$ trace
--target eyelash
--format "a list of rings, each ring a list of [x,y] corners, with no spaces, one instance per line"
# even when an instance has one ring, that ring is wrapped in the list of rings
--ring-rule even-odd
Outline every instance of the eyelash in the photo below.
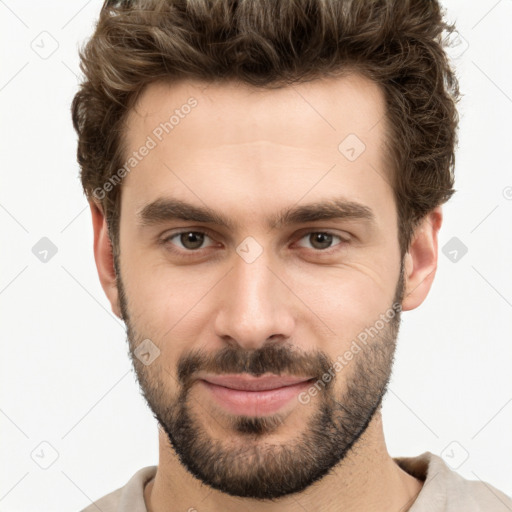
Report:
[[[179,231],[163,238],[160,243],[168,247],[171,252],[181,255],[193,255],[198,253],[207,248],[193,249],[177,249],[175,245],[170,241],[173,239],[185,233],[191,233],[204,235],[213,240],[213,237],[206,231],[188,229],[186,230]],[[313,252],[324,255],[329,255],[344,246],[350,243],[350,241],[344,238],[339,235],[328,230],[317,230],[315,231],[309,231],[302,234],[298,240],[302,240],[304,238],[313,234],[324,234],[340,239],[339,243],[326,249],[311,249]]]

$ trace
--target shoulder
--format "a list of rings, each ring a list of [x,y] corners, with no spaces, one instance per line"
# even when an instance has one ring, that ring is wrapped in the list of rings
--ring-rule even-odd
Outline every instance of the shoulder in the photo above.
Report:
[[[508,512],[512,511],[512,498],[485,481],[477,480],[467,480],[459,477],[461,480],[460,485],[455,488],[461,494],[463,493],[473,505],[475,512]],[[455,493],[451,498],[454,503],[456,503],[457,496]]]
[[[485,481],[479,480],[467,480],[452,469],[448,465],[441,457],[430,452],[426,452],[416,457],[402,457],[394,458],[395,462],[405,471],[424,482],[423,487],[409,512],[442,512],[455,512],[461,510],[468,512],[512,512],[512,498]]]
[[[144,485],[156,474],[157,466],[147,466],[137,471],[125,485],[98,499],[79,512],[98,512],[99,509],[102,512],[146,512],[146,508],[144,500]]]
[[[125,487],[121,487],[114,491],[93,502],[87,507],[81,510],[80,512],[98,512],[99,509],[103,512],[117,512],[121,494],[124,488]]]

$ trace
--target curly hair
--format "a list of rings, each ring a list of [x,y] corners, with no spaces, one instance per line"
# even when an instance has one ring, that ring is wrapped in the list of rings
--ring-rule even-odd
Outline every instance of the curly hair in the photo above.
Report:
[[[124,163],[123,134],[127,114],[147,85],[158,80],[170,82],[186,79],[216,82],[234,80],[240,83],[270,89],[354,71],[372,80],[383,89],[386,103],[386,143],[398,218],[399,241],[402,258],[409,248],[415,228],[425,215],[448,200],[454,192],[455,147],[457,143],[459,84],[445,51],[448,37],[456,28],[444,20],[444,13],[437,0],[123,0],[116,2],[105,2],[92,36],[80,50],[80,67],[85,77],[72,102],[72,120],[78,135],[77,159],[81,169],[80,176],[86,197],[100,204],[107,220],[114,255],[118,249],[121,187],[114,187],[99,200],[94,194]]]

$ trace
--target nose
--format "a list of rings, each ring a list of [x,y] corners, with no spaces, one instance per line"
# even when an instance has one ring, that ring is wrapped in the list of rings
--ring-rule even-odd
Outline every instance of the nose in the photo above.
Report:
[[[247,350],[256,350],[270,341],[285,341],[291,337],[295,325],[293,293],[287,285],[285,276],[281,276],[269,260],[265,251],[254,261],[249,263],[237,255],[232,269],[221,282],[219,306],[216,311],[215,326],[216,335],[231,344],[235,343]]]

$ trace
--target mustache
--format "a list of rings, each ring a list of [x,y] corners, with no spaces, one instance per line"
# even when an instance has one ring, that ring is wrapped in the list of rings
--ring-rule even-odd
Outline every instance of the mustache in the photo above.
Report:
[[[195,373],[204,372],[216,374],[223,374],[228,373],[241,374],[245,373],[255,377],[258,377],[266,373],[281,374],[288,374],[299,377],[309,377],[313,375],[319,378],[328,371],[332,364],[330,358],[323,352],[318,350],[306,353],[298,350],[295,346],[283,344],[266,345],[252,351],[248,351],[240,347],[225,347],[214,354],[208,353],[201,349],[185,354],[179,359],[177,367],[177,377],[182,386],[187,388],[193,383]]]

